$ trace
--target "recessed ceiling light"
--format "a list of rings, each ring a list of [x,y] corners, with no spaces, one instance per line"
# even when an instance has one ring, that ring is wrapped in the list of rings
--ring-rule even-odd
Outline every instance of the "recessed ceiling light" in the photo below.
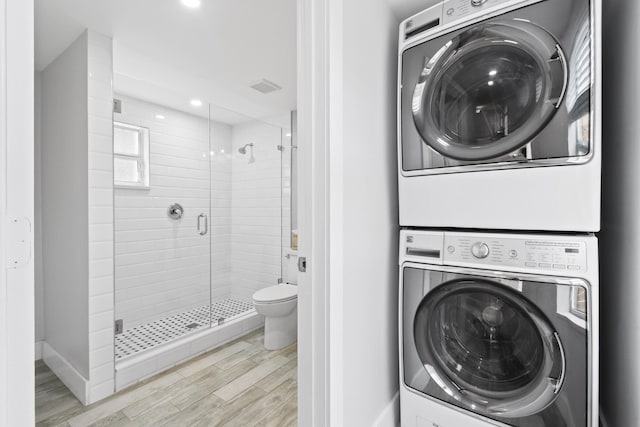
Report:
[[[201,3],[201,1],[199,0],[181,0],[181,3],[185,6],[191,8],[196,8],[200,7]]]
[[[489,76],[496,76],[497,74],[497,70],[492,70],[489,72]]]
[[[488,84],[489,86],[493,86],[494,85],[494,81],[489,81]]]
[[[192,99],[190,102],[191,105],[195,107],[201,107],[202,105],[202,101],[198,99]]]
[[[164,115],[158,114],[154,116],[156,117],[155,118],[159,120],[164,120],[166,117]]]

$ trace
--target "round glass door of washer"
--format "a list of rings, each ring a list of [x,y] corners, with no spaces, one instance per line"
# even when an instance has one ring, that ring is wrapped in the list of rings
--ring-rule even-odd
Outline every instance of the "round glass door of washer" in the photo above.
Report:
[[[539,412],[554,401],[563,383],[565,368],[564,351],[558,336],[551,323],[540,310],[521,294],[502,285],[488,280],[474,278],[456,280],[442,284],[424,297],[419,306],[414,321],[414,337],[418,354],[430,377],[449,395],[466,407],[482,414],[509,418],[526,416]]]
[[[565,55],[556,39],[544,29],[529,22],[514,20],[504,20],[476,25],[461,33],[441,47],[433,57],[427,59],[412,96],[412,112],[416,128],[424,143],[445,157],[465,161],[476,161],[496,158],[514,152],[527,144],[549,123],[564,98],[568,82],[568,69]]]

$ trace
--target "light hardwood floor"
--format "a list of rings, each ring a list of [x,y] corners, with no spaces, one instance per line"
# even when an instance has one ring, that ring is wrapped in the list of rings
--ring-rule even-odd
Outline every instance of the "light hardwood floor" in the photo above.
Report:
[[[229,426],[258,426],[281,427],[297,425],[297,348],[295,344],[278,351],[266,351],[263,346],[263,331],[259,330],[153,377],[92,405],[84,407],[42,361],[36,362],[36,420],[38,426]]]

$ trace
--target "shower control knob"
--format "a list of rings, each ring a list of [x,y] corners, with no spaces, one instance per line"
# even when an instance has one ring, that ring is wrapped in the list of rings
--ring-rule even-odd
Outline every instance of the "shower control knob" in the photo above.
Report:
[[[489,255],[490,251],[488,245],[485,243],[479,242],[477,242],[472,245],[471,250],[472,255],[476,258],[480,259],[484,259],[485,258]]]

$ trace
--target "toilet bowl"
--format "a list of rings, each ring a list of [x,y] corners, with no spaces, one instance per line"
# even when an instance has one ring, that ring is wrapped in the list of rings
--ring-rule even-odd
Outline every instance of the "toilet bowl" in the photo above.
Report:
[[[259,314],[265,316],[264,345],[267,350],[276,350],[287,346],[293,343],[297,340],[297,286],[288,284],[281,284],[262,289],[254,293],[253,298],[254,307]]]

